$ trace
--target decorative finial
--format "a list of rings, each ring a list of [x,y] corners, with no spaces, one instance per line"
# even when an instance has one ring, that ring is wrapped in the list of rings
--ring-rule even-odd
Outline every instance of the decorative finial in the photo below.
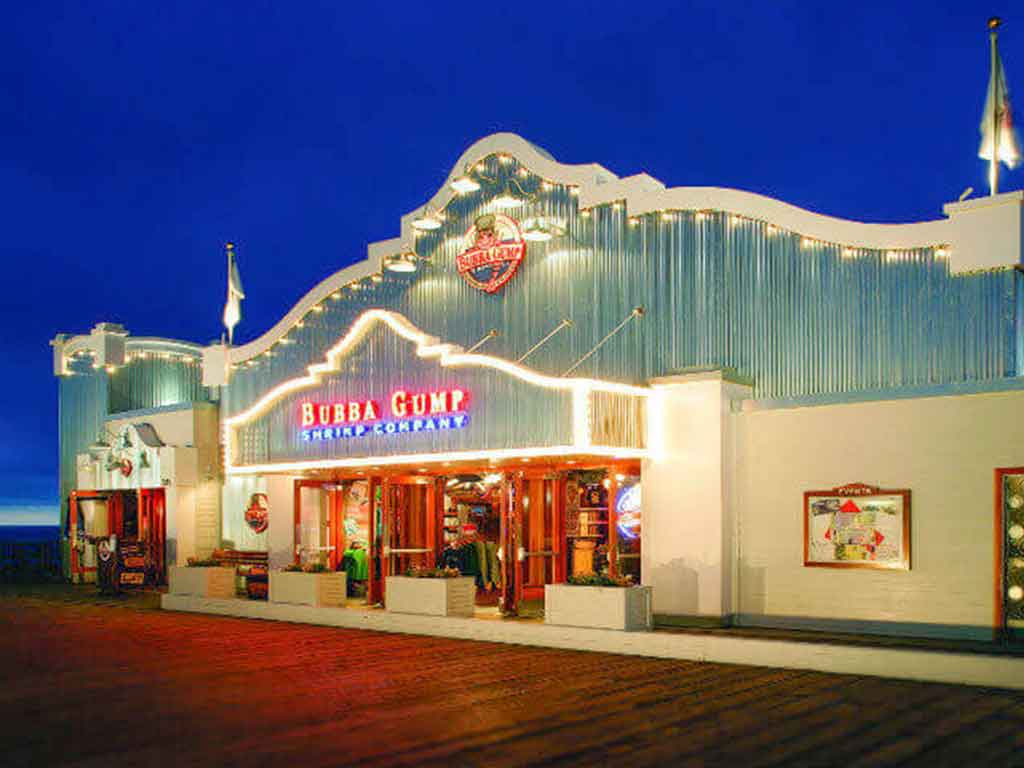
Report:
[[[989,18],[988,23],[988,28],[991,30],[995,30],[1001,25],[1002,21],[999,17],[993,17]]]
[[[226,249],[229,251],[233,250],[234,246],[235,245],[231,242],[226,242]]]

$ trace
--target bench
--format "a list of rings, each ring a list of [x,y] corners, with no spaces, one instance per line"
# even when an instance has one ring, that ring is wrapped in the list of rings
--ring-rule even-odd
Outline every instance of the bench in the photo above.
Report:
[[[223,566],[235,568],[238,576],[244,580],[244,593],[251,599],[267,599],[268,593],[268,553],[264,551],[249,551],[229,549],[215,549],[211,558]]]

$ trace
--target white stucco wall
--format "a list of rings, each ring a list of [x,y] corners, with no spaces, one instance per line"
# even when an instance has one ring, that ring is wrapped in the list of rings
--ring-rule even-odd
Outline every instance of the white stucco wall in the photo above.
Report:
[[[839,628],[867,631],[898,631],[910,634],[990,637],[994,619],[994,530],[993,469],[1024,464],[1024,444],[1014,427],[1024,410],[1024,391],[747,412],[737,415],[739,562],[739,623]],[[853,482],[912,490],[912,564],[910,572],[802,567],[803,491],[830,488]]]
[[[666,377],[651,382],[655,392],[649,400],[649,457],[642,462],[642,501],[641,556],[642,584],[653,587],[653,611],[657,614],[693,618],[724,619],[734,612],[734,554],[732,498],[734,445],[732,403],[750,395],[750,389],[724,380],[720,371]]]

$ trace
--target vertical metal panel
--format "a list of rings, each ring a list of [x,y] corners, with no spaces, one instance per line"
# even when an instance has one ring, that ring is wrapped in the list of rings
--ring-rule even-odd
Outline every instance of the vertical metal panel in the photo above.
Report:
[[[572,189],[545,181],[516,164],[492,157],[483,162],[484,188],[450,202],[442,229],[418,236],[415,251],[430,260],[413,277],[385,274],[384,282],[357,293],[346,291],[289,333],[290,346],[276,345],[272,356],[235,372],[226,399],[228,413],[238,412],[276,383],[302,373],[305,366],[320,359],[366,307],[398,310],[423,330],[446,341],[469,347],[492,327],[502,331],[482,351],[514,360],[567,316],[576,323],[530,356],[529,366],[557,376],[588,351],[638,304],[647,307],[646,317],[631,322],[579,368],[576,375],[636,383],[691,367],[727,367],[752,380],[756,397],[778,398],[999,379],[1017,374],[1020,351],[1019,305],[1012,268],[955,276],[933,247],[891,253],[807,240],[764,223],[717,212],[678,211],[643,215],[632,224],[623,205],[604,205],[581,217]],[[462,236],[479,213],[495,211],[492,200],[507,189],[520,194],[524,205],[505,212],[520,221],[540,214],[565,221],[568,233],[547,243],[530,242],[518,274],[495,296],[468,286],[455,271],[455,256],[463,249]],[[545,414],[529,412],[520,417],[541,428]],[[368,372],[372,377],[386,374],[382,367]]]
[[[89,360],[74,359],[69,362],[70,375],[61,376],[58,381],[60,448],[60,477],[61,525],[65,524],[67,513],[67,499],[77,484],[76,454],[85,452],[101,433],[107,413],[106,409],[108,396],[107,377],[104,371],[95,369]]]
[[[572,392],[542,389],[492,369],[470,368],[441,368],[435,360],[417,358],[414,345],[380,324],[343,360],[341,373],[326,376],[320,385],[282,398],[266,414],[237,429],[237,448],[232,458],[236,465],[293,460],[412,454],[570,444],[573,438]],[[469,424],[465,428],[304,441],[300,417],[301,403],[330,403],[373,400],[379,405],[379,417],[386,422],[402,418],[392,414],[390,396],[400,390],[410,394],[457,388],[467,391]],[[523,418],[530,412],[542,413],[542,418]]]
[[[212,400],[210,389],[202,386],[202,370],[199,358],[163,355],[159,353],[135,353],[130,361],[109,374],[110,383],[109,410],[113,413],[185,403]]]

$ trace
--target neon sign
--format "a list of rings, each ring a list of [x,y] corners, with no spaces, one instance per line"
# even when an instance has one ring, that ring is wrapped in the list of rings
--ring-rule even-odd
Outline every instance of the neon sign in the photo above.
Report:
[[[392,419],[382,419],[383,409],[377,400],[357,400],[328,403],[304,402],[300,404],[301,437],[306,442],[380,435],[388,435],[460,429],[468,425],[470,417],[464,412],[469,402],[469,394],[459,387],[422,393],[410,393],[404,390],[394,391],[388,400]]]
[[[625,486],[619,489],[615,503],[617,515],[617,528],[619,535],[628,540],[634,540],[639,537],[641,525],[641,484],[637,482],[631,485]]]
[[[525,255],[525,243],[518,224],[511,218],[502,214],[487,214],[478,216],[473,226],[465,233],[465,242],[469,244],[465,251],[456,257],[457,271],[468,284],[487,293],[494,293],[504,286],[516,272]]]

